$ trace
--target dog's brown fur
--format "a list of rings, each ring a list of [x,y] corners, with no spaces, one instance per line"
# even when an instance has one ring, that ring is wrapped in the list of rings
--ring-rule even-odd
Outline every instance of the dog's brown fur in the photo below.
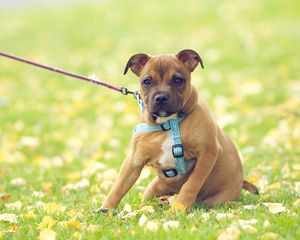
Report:
[[[125,73],[130,69],[140,78],[141,84],[140,92],[145,105],[141,121],[150,124],[159,124],[168,119],[173,118],[179,114],[185,117],[180,124],[180,131],[184,148],[184,158],[194,160],[188,166],[188,172],[183,176],[178,175],[172,178],[165,177],[161,170],[175,168],[175,159],[167,154],[171,149],[170,140],[170,131],[148,132],[142,132],[134,134],[131,144],[131,151],[123,163],[116,181],[104,202],[101,208],[115,209],[123,197],[136,181],[145,165],[151,166],[157,170],[157,175],[148,186],[144,194],[144,199],[148,200],[158,196],[178,193],[177,202],[187,207],[191,207],[197,200],[206,203],[210,206],[236,200],[240,194],[242,187],[253,193],[258,193],[257,188],[249,182],[243,181],[243,174],[241,162],[237,151],[234,145],[227,135],[217,126],[207,106],[198,97],[196,90],[192,87],[190,77],[191,73],[199,63],[203,66],[202,58],[193,50],[184,50],[175,55],[163,55],[152,57],[145,54],[136,54],[130,58],[125,69]],[[162,107],[155,99],[159,93],[165,94],[166,100]],[[183,84],[175,84],[175,77],[183,79]],[[143,84],[146,78],[151,81],[150,87]]]

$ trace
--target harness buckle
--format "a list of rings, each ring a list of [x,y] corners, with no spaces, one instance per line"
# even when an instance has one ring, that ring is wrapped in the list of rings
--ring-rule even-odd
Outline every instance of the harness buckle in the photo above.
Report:
[[[168,178],[170,178],[174,177],[178,175],[178,173],[176,169],[168,169],[166,170],[162,170],[163,174]]]
[[[167,122],[164,122],[160,125],[163,131],[167,131],[171,129],[171,127],[169,121],[165,121]]]
[[[181,144],[174,144],[172,147],[172,153],[174,158],[180,158],[184,156],[184,152],[183,145]]]

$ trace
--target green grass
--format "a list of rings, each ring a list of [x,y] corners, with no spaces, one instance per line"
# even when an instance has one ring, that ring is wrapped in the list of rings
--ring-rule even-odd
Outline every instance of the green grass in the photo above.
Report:
[[[85,75],[93,72],[105,81],[135,89],[139,88],[136,77],[131,73],[124,77],[122,73],[128,59],[133,53],[144,52],[151,54],[175,53],[188,47],[197,50],[204,60],[205,70],[197,68],[193,74],[193,82],[202,98],[208,103],[217,120],[234,141],[242,154],[245,177],[259,186],[261,193],[257,198],[243,192],[240,201],[210,210],[198,204],[187,214],[169,216],[153,202],[146,204],[155,206],[157,212],[147,215],[148,219],[158,221],[176,220],[180,222],[180,228],[167,232],[161,225],[156,232],[148,231],[138,225],[139,215],[123,222],[118,216],[92,215],[92,211],[101,205],[101,201],[111,186],[111,181],[107,181],[107,169],[118,169],[128,150],[133,127],[139,120],[139,110],[134,100],[111,91],[0,58],[0,197],[10,196],[10,200],[0,199],[0,214],[15,213],[18,217],[18,224],[0,221],[0,239],[36,239],[42,230],[38,227],[44,216],[49,215],[57,221],[51,229],[57,233],[57,239],[69,239],[81,235],[82,239],[215,239],[221,231],[233,224],[240,229],[239,239],[265,239],[268,232],[276,233],[278,239],[298,239],[300,235],[300,210],[294,203],[299,197],[300,172],[299,174],[300,116],[299,49],[300,34],[298,30],[300,6],[298,1],[216,1],[160,1],[138,2],[129,0],[92,2],[57,7],[10,10],[1,9],[0,14],[0,51],[4,51]],[[130,191],[120,205],[120,211],[127,202],[136,211],[140,205],[140,194],[152,177],[142,181]],[[58,203],[67,207],[62,214],[47,213],[43,207],[35,206],[38,201],[45,203]],[[74,209],[82,213],[77,215],[81,228],[62,228],[58,222],[72,219]],[[263,205],[264,201],[282,203],[286,208],[286,212],[274,215]],[[245,232],[238,224],[238,219],[254,219],[259,223],[252,225],[258,230],[254,233]],[[90,185],[82,189],[66,192],[64,186],[87,178]],[[217,221],[215,217],[219,213],[233,213],[233,219]],[[19,201],[23,204],[20,210],[10,209],[4,205]],[[23,186],[14,185],[11,180],[20,177],[26,181]],[[243,205],[258,205],[256,210],[244,210]],[[205,212],[210,213],[210,219],[204,222],[201,216]],[[97,225],[95,232],[88,230],[90,224]],[[24,216],[29,210],[35,215],[30,218]],[[98,163],[104,163],[104,169],[94,167]],[[263,227],[265,220],[270,221],[270,227]],[[45,196],[37,197],[35,191],[41,192]]]

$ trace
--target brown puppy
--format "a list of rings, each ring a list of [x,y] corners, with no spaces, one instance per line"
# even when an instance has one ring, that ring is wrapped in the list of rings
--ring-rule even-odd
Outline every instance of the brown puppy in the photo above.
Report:
[[[140,91],[141,97],[145,104],[145,108],[142,115],[142,122],[152,125],[158,125],[179,115],[184,118],[180,123],[180,130],[184,151],[184,156],[187,166],[187,172],[183,175],[178,174],[173,177],[166,177],[163,170],[176,168],[176,162],[172,154],[172,139],[170,131],[140,132],[133,134],[130,153],[123,163],[115,183],[102,205],[102,209],[113,209],[117,207],[123,197],[136,181],[145,165],[151,166],[156,169],[157,175],[147,187],[144,194],[144,199],[149,200],[155,197],[177,193],[177,205],[190,207],[197,201],[205,202],[210,206],[236,200],[240,194],[242,187],[253,193],[259,193],[254,185],[243,180],[243,174],[241,162],[237,151],[233,143],[216,124],[207,106],[199,100],[195,89],[191,84],[191,73],[199,63],[203,67],[203,63],[199,55],[194,50],[184,50],[175,55],[163,55],[151,57],[145,54],[136,54],[129,59],[124,74],[126,74],[129,68],[140,78]]]

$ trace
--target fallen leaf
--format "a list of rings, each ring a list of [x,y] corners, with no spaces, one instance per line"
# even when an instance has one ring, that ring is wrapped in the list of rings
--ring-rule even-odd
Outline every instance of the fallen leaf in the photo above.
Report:
[[[263,238],[268,239],[278,239],[279,237],[280,236],[276,233],[270,232],[268,232],[264,234],[263,237]]]
[[[67,220],[67,224],[68,228],[73,229],[79,229],[81,228],[81,224],[78,220],[77,218],[74,218],[70,219],[68,222]]]
[[[28,218],[26,219],[34,218],[34,220],[37,216],[33,211],[29,211],[21,216],[24,218]]]
[[[152,232],[156,232],[158,230],[159,226],[160,225],[156,222],[152,221],[148,221],[146,224],[145,229],[150,231]]]
[[[177,229],[180,225],[179,221],[168,221],[163,223],[163,228],[166,230],[173,229]]]
[[[267,207],[270,213],[271,212],[272,214],[276,214],[286,212],[286,208],[284,207],[282,203],[269,203]]]
[[[123,216],[124,212],[122,210],[118,215],[119,218],[121,218],[121,220],[125,220],[135,217],[138,213],[138,211],[136,211],[130,212],[124,215]]]
[[[0,214],[0,221],[3,221],[13,223],[17,223],[17,216],[16,214],[4,213],[5,214]]]
[[[66,206],[60,205],[62,204],[52,203],[46,203],[48,204],[44,204],[43,208],[44,210],[47,214],[60,213],[64,213],[66,209]]]
[[[297,199],[293,204],[293,206],[298,207],[300,206],[300,199]]]
[[[50,229],[43,229],[40,233],[38,239],[41,240],[55,240],[56,238],[56,232]]]
[[[52,217],[48,216],[44,216],[41,223],[39,224],[39,228],[42,229],[46,229],[46,228],[50,229],[54,226],[56,222]]]
[[[201,216],[201,220],[203,220],[205,222],[210,219],[210,217],[209,213],[205,213],[201,214],[200,218]]]
[[[140,213],[144,213],[145,214],[150,213],[150,214],[155,212],[155,210],[153,206],[144,206],[137,211]]]
[[[258,205],[245,205],[244,208],[246,210],[252,210],[258,208]]]
[[[175,202],[175,203],[171,205],[171,207],[167,212],[167,214],[174,214],[178,213],[183,212],[185,211],[187,207],[183,204],[179,202]]]
[[[229,213],[218,213],[216,216],[216,220],[219,221],[223,220],[224,219],[231,219],[235,216],[233,214]]]
[[[142,227],[146,227],[145,226],[148,221],[147,217],[145,216],[147,215],[142,214],[140,218],[139,219],[138,225]]]
[[[51,182],[44,182],[40,184],[42,185],[41,186],[44,192],[49,195],[53,195],[52,194],[53,183]]]
[[[22,207],[22,203],[21,201],[17,201],[13,203],[7,203],[6,202],[5,207],[11,210],[20,210]]]
[[[77,231],[73,233],[72,238],[72,239],[76,239],[80,240],[82,237],[81,233]]]
[[[250,225],[243,225],[241,226],[244,231],[250,233],[256,233],[257,231],[258,230],[254,227]]]
[[[229,227],[224,230],[220,232],[217,239],[220,240],[234,240],[238,239],[239,235],[240,235],[240,231],[237,226],[233,225],[230,225]]]
[[[266,228],[270,226],[271,225],[269,221],[267,220],[265,220],[263,224],[264,228]]]
[[[99,228],[100,230],[100,226],[98,225],[91,224],[87,226],[86,230],[90,232],[94,232],[98,230]]]
[[[2,201],[7,201],[12,197],[9,195],[5,195],[1,197]]]
[[[241,226],[244,225],[257,224],[258,222],[258,220],[256,219],[247,220],[239,219],[238,221]]]
[[[128,213],[132,212],[132,209],[131,204],[130,206],[127,202],[124,206],[123,210],[124,212],[128,212]]]
[[[24,186],[26,184],[26,180],[24,178],[18,177],[20,178],[15,178],[10,181],[11,184],[17,186]]]
[[[23,136],[22,138],[21,136],[20,143],[22,146],[31,147],[35,147],[39,145],[39,139],[35,137],[31,136]]]
[[[8,230],[8,232],[14,233],[18,231],[19,229],[19,227],[15,225],[11,226],[10,226]]]

